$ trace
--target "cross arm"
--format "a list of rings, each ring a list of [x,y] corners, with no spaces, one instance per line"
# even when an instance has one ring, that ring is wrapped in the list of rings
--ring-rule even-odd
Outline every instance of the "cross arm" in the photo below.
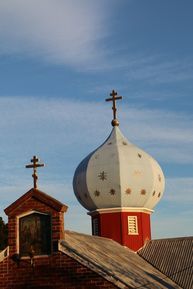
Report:
[[[107,98],[106,101],[112,101],[114,99],[111,98]],[[115,98],[117,100],[118,99],[122,99],[122,96],[119,96]]]

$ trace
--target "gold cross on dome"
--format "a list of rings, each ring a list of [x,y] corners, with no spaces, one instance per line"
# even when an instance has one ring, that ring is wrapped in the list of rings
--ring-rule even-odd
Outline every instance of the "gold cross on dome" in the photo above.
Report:
[[[113,111],[113,115],[112,126],[119,126],[119,122],[117,118],[116,117],[117,108],[116,107],[116,100],[122,99],[122,96],[117,96],[117,91],[116,93],[113,89],[112,92],[111,91],[110,96],[112,96],[112,98],[107,98],[106,101],[112,101],[113,103],[112,109]]]
[[[39,159],[35,156],[33,156],[33,159],[31,159],[32,164],[26,165],[26,168],[33,168],[33,172],[32,176],[34,181],[34,189],[38,188],[37,187],[37,179],[38,181],[37,168],[40,167],[44,167],[44,164],[39,164],[38,161],[39,163]]]

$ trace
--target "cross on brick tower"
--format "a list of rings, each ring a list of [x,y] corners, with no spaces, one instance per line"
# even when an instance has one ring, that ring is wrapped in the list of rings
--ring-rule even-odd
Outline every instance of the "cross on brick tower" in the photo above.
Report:
[[[44,164],[39,164],[38,161],[39,163],[39,159],[35,156],[33,156],[33,159],[31,159],[32,164],[26,165],[26,168],[33,168],[33,172],[32,176],[34,180],[34,189],[38,188],[37,187],[37,179],[38,181],[37,168],[40,167],[44,167]]]
[[[116,117],[116,110],[117,112],[116,104],[116,100],[122,99],[122,96],[117,96],[117,91],[116,93],[113,89],[112,92],[111,91],[110,96],[112,96],[112,98],[107,98],[106,101],[112,101],[113,103],[112,109],[113,111],[113,115],[112,126],[119,126],[119,122],[117,118]]]

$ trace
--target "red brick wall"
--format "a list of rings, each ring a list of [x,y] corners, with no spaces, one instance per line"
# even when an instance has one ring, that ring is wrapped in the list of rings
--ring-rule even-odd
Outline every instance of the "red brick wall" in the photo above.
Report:
[[[25,213],[25,214],[31,211],[37,211],[51,215],[52,233],[52,242],[57,242],[61,239],[65,239],[64,230],[64,216],[63,212],[55,210],[45,202],[45,203],[37,199],[34,196],[29,198],[25,198],[18,204],[19,205],[8,212],[8,225],[9,233],[8,237],[9,251],[9,257],[0,262],[0,289],[61,289],[65,288],[70,289],[95,289],[100,288],[113,289],[118,288],[96,273],[77,262],[63,253],[57,251],[49,256],[38,256],[34,257],[34,267],[31,266],[30,262],[30,258],[21,259],[19,266],[12,260],[12,256],[16,253],[19,253],[17,249],[18,227],[18,222],[17,217]]]
[[[0,263],[0,289],[65,289],[63,288],[72,289],[99,289],[97,288],[106,289],[113,289],[118,288],[112,284],[96,273],[85,267],[76,261],[64,254],[59,252],[47,257],[35,257],[35,265],[33,269],[30,264],[30,260],[21,260],[19,267],[17,265],[10,257],[6,259]]]
[[[22,205],[15,209],[13,213],[9,216],[8,217],[8,243],[10,252],[10,256],[17,252],[17,233],[18,227],[17,220],[17,216],[28,212],[33,210],[49,214],[51,215],[52,229],[52,242],[57,241],[61,239],[64,239],[64,216],[63,212],[59,212],[53,209],[49,206],[32,197],[22,204]]]

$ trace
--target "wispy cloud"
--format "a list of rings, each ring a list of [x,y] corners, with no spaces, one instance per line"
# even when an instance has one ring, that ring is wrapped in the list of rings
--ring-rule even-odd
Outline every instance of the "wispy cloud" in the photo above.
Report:
[[[0,54],[8,54],[17,53],[21,55],[24,53],[33,57],[39,56],[52,62],[60,64],[65,64],[73,66],[91,65],[91,64],[103,61],[103,53],[100,45],[100,41],[107,33],[104,23],[104,5],[102,1],[93,1],[85,0],[81,1],[71,0],[44,0],[40,1],[34,0],[10,0],[10,1],[0,1]]]
[[[155,208],[155,212],[152,216],[152,224],[153,238],[173,237],[188,236],[192,236],[193,234],[192,224],[193,214],[192,206],[193,204],[193,177],[176,177],[172,178],[166,178],[166,188],[163,199],[161,200],[159,205]]]
[[[77,143],[82,149],[85,142],[92,150],[103,141],[110,131],[111,110],[107,111],[106,106],[95,102],[85,102],[57,99],[44,99],[17,97],[0,97],[0,129],[3,136],[1,143],[1,150],[11,148],[14,143],[15,150],[20,151],[21,143],[25,150],[21,149],[21,152],[27,152],[32,147],[46,152],[50,151],[55,147],[66,150],[76,150]],[[154,156],[160,156],[163,162],[188,163],[193,163],[193,119],[191,115],[181,113],[181,114],[163,110],[152,110],[144,108],[133,108],[125,106],[121,110],[120,118],[121,128],[130,141],[135,143],[151,152],[157,154]],[[103,129],[106,122],[107,129]],[[84,143],[80,140],[84,139]],[[8,142],[11,145],[7,146]],[[85,145],[84,150],[86,151]]]
[[[169,207],[166,211],[160,208],[162,207],[156,208],[155,212],[152,216],[152,233],[153,239],[166,238],[170,238],[186,236],[193,236],[192,224],[193,214],[192,210],[187,210],[187,208],[179,205],[179,206],[178,208],[177,206],[175,211],[171,212]]]
[[[107,112],[106,106],[95,102],[84,102],[61,99],[44,99],[17,97],[0,97],[0,132],[1,136],[0,151],[1,172],[0,177],[0,216],[4,208],[20,196],[32,186],[31,173],[23,167],[35,153],[46,163],[46,167],[39,171],[39,183],[40,189],[52,195],[69,206],[69,211],[66,219],[67,227],[78,231],[77,223],[71,220],[77,219],[82,220],[79,224],[82,231],[90,232],[90,220],[85,211],[78,203],[73,194],[72,181],[74,171],[80,160],[101,144],[110,132],[111,111]],[[180,165],[193,164],[193,120],[191,115],[177,114],[161,110],[151,110],[143,108],[136,109],[124,106],[120,115],[121,130],[128,139],[148,152],[165,166],[166,163],[173,164],[178,163],[180,171]],[[189,207],[189,203],[193,201],[192,196],[193,178],[177,178],[167,179],[166,193],[162,201],[164,205],[175,207],[175,211]],[[162,215],[158,221],[157,216],[155,222],[161,222]],[[167,223],[169,233],[169,222]]]
[[[165,110],[158,110],[142,108],[137,109],[129,108],[124,110],[121,114],[122,116],[121,123],[123,123],[123,127],[124,131],[133,141],[147,150],[157,158],[162,161],[168,163],[168,162],[177,163],[193,163],[193,155],[192,151],[193,143],[193,119],[191,115],[188,115],[172,112]]]
[[[69,0],[43,0],[39,1],[35,0],[10,0],[10,1],[0,1],[0,55],[18,54],[22,56],[38,57],[52,63],[66,65],[85,70],[104,71],[111,70],[121,71],[122,78],[132,81],[144,81],[150,84],[172,83],[192,79],[193,71],[192,60],[188,59],[169,60],[165,55],[159,55],[155,52],[153,56],[146,55],[142,52],[134,53],[127,49],[125,50],[118,47],[109,47],[109,40],[114,37],[113,28],[110,24],[112,15],[116,16],[116,1],[111,1],[111,6],[109,1]],[[125,38],[126,44],[129,39]]]
[[[167,192],[165,195],[165,200],[169,202],[178,203],[180,207],[181,204],[193,205],[193,176],[190,178],[171,178],[167,179]]]
[[[188,59],[172,60],[172,56],[168,61],[168,57],[161,56],[145,56],[138,58],[138,60],[131,62],[128,68],[128,74],[130,80],[138,80],[153,84],[174,83],[179,81],[190,80],[193,78],[192,71],[193,73],[193,67],[192,60]]]

